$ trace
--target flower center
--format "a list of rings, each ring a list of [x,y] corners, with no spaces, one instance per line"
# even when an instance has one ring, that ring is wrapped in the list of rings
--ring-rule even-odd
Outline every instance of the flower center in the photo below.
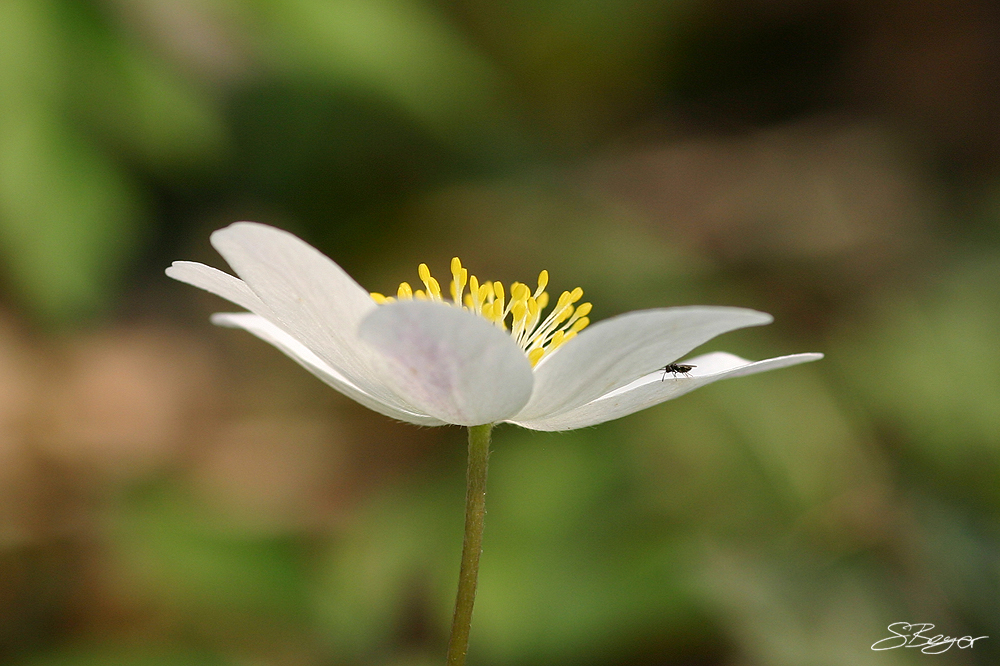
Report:
[[[450,301],[443,298],[438,281],[432,277],[426,264],[421,263],[418,268],[419,277],[425,288],[413,290],[407,282],[400,283],[395,297],[373,292],[371,296],[376,303],[382,304],[393,301],[414,299],[436,301],[462,308],[485,318],[504,330],[509,330],[512,337],[534,366],[544,357],[574,337],[589,324],[588,315],[592,307],[591,302],[576,304],[584,294],[580,287],[562,293],[553,309],[543,318],[542,314],[549,302],[549,294],[544,290],[548,284],[548,270],[542,270],[538,277],[537,288],[533,291],[525,283],[513,282],[510,286],[510,300],[506,300],[504,285],[498,281],[479,282],[476,276],[470,276],[456,256],[451,262]],[[468,284],[469,292],[464,291]]]

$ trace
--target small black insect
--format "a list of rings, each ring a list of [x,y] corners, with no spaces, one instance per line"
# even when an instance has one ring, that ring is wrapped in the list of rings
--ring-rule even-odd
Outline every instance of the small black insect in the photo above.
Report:
[[[675,377],[678,375],[690,376],[690,371],[698,366],[672,363],[666,365],[663,369],[663,376],[660,381],[664,381],[667,373],[672,373]]]

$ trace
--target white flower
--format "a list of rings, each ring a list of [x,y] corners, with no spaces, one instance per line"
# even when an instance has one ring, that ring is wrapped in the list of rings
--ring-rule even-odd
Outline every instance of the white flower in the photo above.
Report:
[[[331,260],[292,234],[265,225],[240,221],[213,233],[210,241],[242,279],[197,262],[173,262],[166,275],[221,296],[251,312],[214,314],[213,323],[244,329],[275,346],[332,387],[369,408],[396,419],[426,426],[453,424],[467,426],[506,422],[537,430],[565,430],[594,425],[644,409],[720,379],[746,375],[823,358],[821,354],[799,354],[752,362],[720,351],[686,359],[690,373],[667,372],[663,368],[720,333],[771,322],[770,315],[743,308],[700,306],[643,310],[612,317],[587,328],[590,303],[577,304],[583,291],[565,292],[546,317],[548,272],[543,271],[535,291],[520,283],[511,284],[509,298],[499,283],[478,283],[456,259],[452,263],[452,298],[447,301],[423,264],[419,272],[426,289],[415,292],[404,282],[393,299],[368,293]]]

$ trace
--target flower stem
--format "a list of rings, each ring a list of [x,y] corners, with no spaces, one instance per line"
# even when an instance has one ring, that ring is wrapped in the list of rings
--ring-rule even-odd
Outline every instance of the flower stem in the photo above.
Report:
[[[469,457],[468,462],[465,531],[457,596],[446,666],[464,666],[467,651],[477,583],[485,513],[485,500],[487,473],[492,424],[469,427]]]

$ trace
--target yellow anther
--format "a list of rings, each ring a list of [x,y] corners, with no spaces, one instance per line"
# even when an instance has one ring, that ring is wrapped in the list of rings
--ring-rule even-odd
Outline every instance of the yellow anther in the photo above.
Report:
[[[516,301],[512,303],[511,312],[515,321],[522,320],[528,310],[524,302],[520,301]]]
[[[440,286],[438,282],[434,277],[430,277],[426,284],[428,293],[433,299],[437,300],[441,300],[441,293]]]
[[[413,296],[418,300],[428,300],[427,294],[422,290],[415,290]]]
[[[549,296],[548,292],[543,292],[535,297],[538,305],[539,310],[543,310],[548,305],[549,301]]]
[[[553,349],[556,348],[562,344],[566,334],[564,331],[560,330],[553,335],[551,340],[548,346]]]
[[[409,299],[413,298],[413,290],[407,282],[402,282],[399,286],[397,292],[397,296],[400,300]]]
[[[462,302],[464,290],[468,280],[468,271],[464,267],[459,274],[455,276],[452,283],[453,299],[456,303]]]
[[[503,312],[501,303],[497,301],[493,301],[495,302],[484,304],[484,313],[489,320],[498,323]]]
[[[482,297],[480,295],[480,286],[477,277],[473,275],[469,278],[470,298],[470,302],[465,305],[473,312],[477,314],[480,310],[482,301]]]
[[[574,303],[582,298],[583,292],[582,288],[577,287],[571,292],[570,296],[571,302]]]
[[[536,293],[536,296],[545,289],[548,284],[549,279],[549,275],[547,270],[542,270],[538,277],[538,285]]]
[[[380,293],[375,292],[371,292],[370,297],[378,304],[383,304],[388,302],[387,297]]]
[[[418,267],[418,275],[421,281],[426,284],[429,280],[431,276],[427,264],[421,263]]]
[[[592,308],[592,304],[588,302],[578,305],[574,314],[574,318],[579,318],[587,316],[590,312]]]
[[[511,288],[511,300],[526,301],[531,295],[530,289],[525,284],[519,283],[514,283]]]
[[[572,333],[576,333],[580,331],[588,325],[589,325],[590,321],[588,317],[583,317],[579,319],[570,327],[569,332]]]
[[[532,350],[528,353],[528,358],[533,368],[537,364],[540,359],[545,355],[546,349],[540,347]]]
[[[461,262],[458,257],[454,257],[451,262],[452,280],[450,284],[450,295],[455,303],[461,303],[463,299],[462,295],[468,278],[468,273],[466,269],[461,266]]]
[[[502,283],[498,281],[493,283],[493,288],[495,295],[496,299],[503,301],[505,295],[504,288]]]
[[[534,317],[537,315],[540,308],[537,300],[533,297],[529,297],[526,302],[526,306],[530,317]]]
[[[468,294],[465,294],[463,298],[463,304],[467,309],[471,310],[475,310],[472,293]]]

